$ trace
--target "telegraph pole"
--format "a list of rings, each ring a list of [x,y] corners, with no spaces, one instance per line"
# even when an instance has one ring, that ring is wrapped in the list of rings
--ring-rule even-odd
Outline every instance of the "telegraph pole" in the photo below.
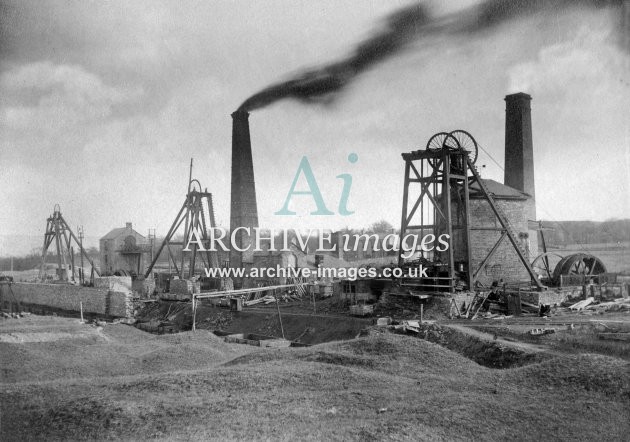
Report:
[[[154,228],[149,228],[148,231],[148,237],[150,245],[150,261],[153,262],[154,254],[154,246],[156,235],[156,229]]]
[[[78,233],[80,250],[83,251],[83,239],[84,237],[83,226],[79,226],[77,227]],[[80,258],[81,262],[80,263],[81,267],[80,274],[80,284],[84,286],[84,268],[83,253],[80,253]]]

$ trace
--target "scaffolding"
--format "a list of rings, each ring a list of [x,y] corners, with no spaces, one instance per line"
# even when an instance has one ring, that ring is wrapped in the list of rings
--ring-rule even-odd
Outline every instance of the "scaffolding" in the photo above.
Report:
[[[57,276],[59,281],[68,282],[77,282],[76,277],[78,276],[80,284],[84,284],[85,280],[83,272],[83,256],[87,259],[91,266],[91,272],[90,279],[93,283],[94,274],[100,276],[93,262],[83,247],[83,230],[80,228],[80,237],[77,238],[63,217],[60,210],[60,206],[56,204],[52,215],[47,219],[47,223],[42,251],[42,256],[39,275],[41,280],[46,280],[46,259],[50,247],[54,241],[56,251],[57,269]],[[81,265],[77,276],[74,260],[75,254],[73,244],[73,240],[78,248],[81,258]]]
[[[188,191],[183,204],[163,241],[154,256],[150,265],[145,273],[144,278],[149,277],[162,252],[166,247],[170,265],[171,263],[180,279],[191,278],[195,275],[199,257],[204,267],[219,267],[217,251],[211,250],[208,232],[216,226],[212,195],[209,191],[201,191],[201,185],[198,180],[192,178],[192,160],[191,158]],[[196,240],[190,242],[191,251],[184,251],[190,239],[193,234],[198,237],[204,247],[201,251]],[[181,259],[177,259],[172,248],[173,246],[181,247]],[[183,235],[182,240],[176,239],[176,234],[183,225]]]
[[[453,292],[456,287],[472,289],[476,286],[480,275],[506,237],[537,288],[543,287],[528,261],[526,252],[518,240],[518,236],[488,190],[474,165],[477,154],[477,144],[473,137],[465,131],[459,130],[449,133],[443,132],[434,135],[429,141],[425,150],[418,150],[402,154],[405,165],[403,203],[400,238],[399,266],[422,265],[427,268],[427,276],[403,281],[404,285],[411,286],[421,291],[438,292]],[[480,196],[487,201],[499,224],[496,228],[475,226],[471,223],[470,206],[470,189],[475,184]],[[472,230],[496,230],[502,233],[498,240],[478,266],[473,266],[470,237]],[[404,239],[411,234],[423,240],[411,251],[413,259],[405,259],[404,255],[410,254],[410,249]],[[452,239],[459,238],[458,244],[464,249],[458,251],[459,258],[456,262]],[[439,238],[445,238],[448,234],[449,246],[440,248]]]

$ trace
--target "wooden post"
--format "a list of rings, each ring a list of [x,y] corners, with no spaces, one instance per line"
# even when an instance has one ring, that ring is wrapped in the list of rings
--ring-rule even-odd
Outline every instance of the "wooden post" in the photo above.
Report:
[[[82,302],[81,300],[80,303],[80,309],[81,323],[84,323],[83,311]]]
[[[422,324],[423,320],[423,304],[421,304],[420,307],[420,324]]]
[[[192,312],[193,316],[192,325],[192,331],[196,331],[196,301],[195,294],[192,294]]]
[[[280,327],[281,329],[282,338],[285,339],[285,336],[282,322],[280,309],[279,306],[279,302],[277,296],[274,298],[276,299],[276,303],[278,314]]]
[[[401,222],[400,237],[403,238],[407,229],[408,222],[407,221],[408,202],[409,184],[409,179],[411,164],[409,160],[405,160],[405,173],[403,195]],[[400,249],[398,253],[398,265],[401,266],[404,264],[404,258],[401,256],[405,253],[403,251],[402,242]]]
[[[442,191],[444,196],[445,212],[445,221],[448,238],[453,238],[452,218],[451,193],[451,159],[450,155],[445,155],[444,158],[443,168],[444,172]],[[448,261],[449,291],[451,294],[454,290],[455,278],[454,251],[452,246],[453,244],[451,241],[451,245],[448,249]]]

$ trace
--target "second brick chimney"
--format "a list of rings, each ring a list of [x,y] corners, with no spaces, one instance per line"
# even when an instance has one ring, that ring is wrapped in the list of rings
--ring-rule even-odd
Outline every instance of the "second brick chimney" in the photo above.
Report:
[[[516,93],[506,96],[505,155],[505,167],[504,184],[526,193],[535,199],[535,191],[531,111],[531,96],[524,93]]]

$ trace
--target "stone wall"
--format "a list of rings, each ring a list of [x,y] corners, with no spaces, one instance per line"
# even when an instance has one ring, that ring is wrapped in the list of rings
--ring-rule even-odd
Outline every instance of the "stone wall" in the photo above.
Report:
[[[546,305],[557,306],[568,300],[573,300],[577,301],[582,299],[583,291],[582,287],[569,287],[571,288],[556,289],[550,288],[544,291],[522,291],[520,292],[521,301],[536,305]]]
[[[194,282],[188,279],[171,279],[169,287],[169,292],[173,294],[178,294],[189,295],[193,293],[200,293],[200,282]]]
[[[106,289],[112,291],[126,292],[132,290],[132,278],[129,276],[108,276],[106,277],[98,277],[94,278],[94,287],[99,288]]]
[[[506,237],[484,269],[479,275],[479,280],[488,287],[494,280],[502,279],[506,282],[514,283],[530,281],[530,277],[508,238]],[[538,244],[536,232],[529,230],[528,220],[533,200],[523,200],[495,199],[497,206],[502,210],[516,234],[521,236],[520,241],[524,248],[529,250],[527,258],[530,262],[538,255]],[[501,236],[501,231],[483,230],[471,230],[471,249],[473,269],[478,269],[485,258]],[[487,201],[479,199],[470,199],[470,210],[471,226],[476,227],[483,227],[502,228]],[[461,231],[455,231],[453,241],[455,262],[466,260]]]
[[[143,277],[139,277],[132,281],[132,290],[138,294],[140,298],[151,298],[156,290],[156,281],[153,277],[149,277],[145,279]]]
[[[34,306],[72,312],[79,312],[82,304],[84,313],[116,317],[129,317],[133,316],[132,292],[128,291],[124,292],[113,291],[106,288],[86,287],[64,284],[21,283],[11,283],[10,290],[8,285],[0,285],[1,306],[5,309],[7,304],[17,301],[25,307]]]

